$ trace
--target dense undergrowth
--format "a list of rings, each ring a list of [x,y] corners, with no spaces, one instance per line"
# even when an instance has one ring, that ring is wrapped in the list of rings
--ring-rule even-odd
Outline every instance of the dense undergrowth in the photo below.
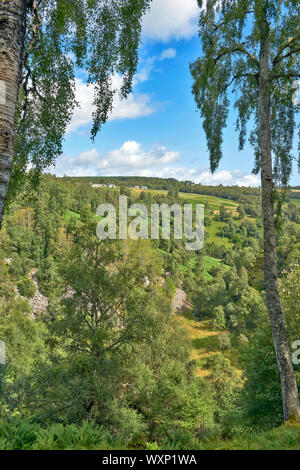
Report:
[[[230,439],[223,439],[220,435],[204,437],[198,440],[192,433],[174,430],[158,441],[149,442],[146,436],[141,434],[130,435],[127,440],[122,441],[104,429],[88,422],[78,425],[73,424],[69,425],[55,424],[45,429],[38,425],[23,419],[15,418],[7,420],[0,419],[0,449],[5,450],[113,450],[117,449],[158,450],[272,450],[276,449],[287,450],[300,450],[300,425],[289,423],[265,432],[249,432],[238,433]]]

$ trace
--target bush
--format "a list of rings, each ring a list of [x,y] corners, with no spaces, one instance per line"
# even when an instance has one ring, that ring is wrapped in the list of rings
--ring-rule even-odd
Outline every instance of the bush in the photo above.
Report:
[[[276,358],[270,326],[267,319],[262,319],[262,323],[255,332],[250,342],[241,349],[241,358],[245,371],[246,380],[242,399],[246,417],[249,424],[265,429],[280,425],[283,420],[281,389],[280,378],[277,365]]]
[[[172,278],[171,277],[167,277],[164,286],[167,293],[168,294],[171,296],[176,293],[176,287]]]
[[[35,297],[34,296],[36,292],[36,287],[34,283],[30,277],[26,276],[18,282],[18,289],[21,296],[29,298]]]
[[[246,346],[249,342],[249,340],[246,335],[242,334],[240,334],[238,338],[238,342],[240,346]]]
[[[21,277],[21,276],[25,276],[28,273],[32,266],[32,261],[24,256],[18,256],[16,253],[12,258],[12,259],[11,263],[9,267],[9,271],[12,276],[17,279]]]
[[[218,337],[218,341],[220,349],[223,351],[229,349],[231,346],[231,342],[229,334],[225,333],[221,333]]]
[[[199,442],[194,433],[185,429],[176,429],[176,428],[169,431],[167,435],[163,440],[160,446],[161,450],[194,450],[199,448]]]
[[[226,327],[226,322],[224,310],[222,306],[217,306],[213,311],[213,318],[211,322],[212,328],[215,330],[224,330]]]

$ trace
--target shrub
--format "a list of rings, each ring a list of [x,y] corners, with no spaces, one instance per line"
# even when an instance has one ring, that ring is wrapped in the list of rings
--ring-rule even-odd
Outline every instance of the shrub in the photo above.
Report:
[[[30,277],[27,276],[23,278],[18,282],[18,289],[21,296],[29,298],[35,297],[34,296],[36,292],[36,287],[34,283]]]
[[[240,334],[238,338],[238,342],[240,346],[246,346],[249,342],[249,340],[246,335],[242,334]]]
[[[199,442],[194,433],[185,429],[175,429],[170,430],[167,435],[163,440],[160,446],[161,450],[194,450],[199,448]]]
[[[215,330],[224,330],[226,327],[226,322],[224,310],[222,306],[217,306],[213,311],[213,318],[211,322],[212,328]]]
[[[26,275],[31,268],[32,266],[32,261],[24,256],[25,255],[19,256],[16,253],[12,258],[12,259],[11,263],[9,267],[9,271],[11,275],[18,279],[19,278]]]
[[[272,336],[270,327],[267,319],[262,319],[262,323],[255,332],[250,342],[241,349],[241,358],[245,371],[245,375],[247,378],[243,392],[243,405],[245,410],[245,414],[250,425],[258,426],[265,429],[280,425],[283,419],[280,378],[278,370]]]
[[[229,334],[225,333],[221,333],[218,337],[218,341],[220,349],[223,351],[229,349],[231,346],[231,342]]]

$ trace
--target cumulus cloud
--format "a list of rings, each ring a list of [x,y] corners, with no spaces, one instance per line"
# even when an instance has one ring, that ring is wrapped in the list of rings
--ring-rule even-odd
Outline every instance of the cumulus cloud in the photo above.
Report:
[[[109,151],[102,155],[94,148],[81,153],[75,158],[64,154],[58,161],[56,167],[53,171],[58,175],[66,174],[73,176],[80,174],[81,170],[83,175],[97,175],[101,174],[105,175],[124,174],[124,175],[141,173],[144,169],[149,168],[158,169],[175,162],[181,157],[178,152],[168,150],[165,146],[158,144],[153,145],[151,149],[147,151],[142,148],[141,144],[135,141],[127,141],[118,149]]]
[[[145,16],[143,23],[143,37],[166,42],[172,39],[187,39],[193,36],[197,31],[197,20],[199,13],[199,8],[196,0],[153,0],[153,1],[150,11]]]
[[[218,185],[259,186],[259,180],[258,176],[238,171],[220,170],[212,175],[208,169],[197,169],[184,166],[175,166],[181,158],[180,153],[172,150],[168,150],[164,145],[156,143],[148,151],[144,149],[141,144],[133,140],[124,142],[122,146],[118,149],[111,150],[101,155],[95,147],[81,153],[76,157],[65,155],[59,158],[56,167],[51,171],[59,176],[67,175],[72,176],[137,176],[171,178],[183,181],[193,181],[194,183],[208,185]]]
[[[109,118],[110,121],[118,119],[134,119],[152,114],[155,110],[155,106],[150,103],[150,96],[146,94],[131,93],[126,100],[121,100],[118,93],[116,93],[113,105],[113,110]],[[92,116],[94,108],[93,104],[94,90],[94,86],[84,82],[81,78],[77,78],[75,83],[76,87],[76,99],[79,105],[74,111],[72,120],[67,130],[67,134],[73,132],[79,129],[90,125],[92,120]],[[120,89],[122,78],[118,75],[114,75],[112,78],[113,88],[118,90]]]
[[[144,93],[137,93],[133,91],[126,100],[120,98],[118,92],[116,92],[113,104],[113,109],[109,117],[109,121],[120,119],[134,119],[150,115],[156,111],[157,104],[152,104],[150,96]],[[72,120],[66,132],[70,133],[91,125],[94,108],[93,103],[95,86],[87,83],[80,78],[76,78],[75,82],[76,92],[76,100],[78,104],[74,111]],[[176,57],[176,49],[172,48],[162,49],[160,55],[151,57],[146,60],[139,72],[135,76],[133,85],[147,81],[156,62],[162,61]],[[116,74],[112,76],[112,86],[116,91],[120,90],[122,83],[122,77]]]
[[[172,48],[168,48],[163,50],[160,56],[160,60],[168,59],[172,59],[172,58],[176,57],[177,52],[176,49]]]
[[[174,178],[180,181],[191,181],[197,184],[210,185],[220,185],[220,184],[229,186],[238,185],[236,186],[256,187],[260,185],[260,180],[258,176],[253,174],[249,174],[236,170],[232,171],[226,170],[218,171],[213,174],[208,170],[190,168],[182,166],[183,167],[165,167],[159,170],[146,168],[135,174],[137,176],[151,177]]]

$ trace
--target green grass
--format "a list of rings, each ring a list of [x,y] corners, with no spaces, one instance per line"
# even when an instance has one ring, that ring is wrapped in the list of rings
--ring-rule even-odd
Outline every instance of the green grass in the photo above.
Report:
[[[292,203],[297,205],[300,206],[300,199],[294,198],[292,198],[287,201],[290,203]]]
[[[76,212],[69,210],[67,210],[65,216],[65,221],[68,222],[69,222],[72,217],[74,217],[78,219],[80,219],[80,214]]]
[[[214,243],[218,246],[224,245],[227,248],[231,248],[233,245],[228,238],[224,237],[221,237],[218,235],[221,228],[224,227],[225,223],[213,220],[212,221],[211,225],[207,225],[205,228],[205,243]]]
[[[203,195],[191,193],[179,193],[179,196],[183,199],[185,203],[190,204],[204,204],[208,210],[219,210],[221,205],[224,205],[229,211],[233,211],[235,212],[239,204],[229,199],[225,199],[214,196]]]
[[[222,266],[226,268],[226,269],[230,269],[230,267],[226,265],[219,260],[218,259],[207,256],[206,255],[203,259],[203,269],[205,276],[206,274],[207,279],[213,279],[209,272],[210,271],[212,267],[220,267]]]
[[[184,203],[189,204],[202,204],[207,205],[208,210],[219,210],[220,206],[223,205],[229,210],[236,211],[237,207],[238,207],[238,203],[232,200],[220,198],[215,196],[202,195],[194,193],[184,193],[180,192],[179,194],[180,198],[184,199]],[[166,190],[149,190],[133,189],[131,190],[139,194],[142,192],[150,192],[154,195],[167,195],[168,191]]]

